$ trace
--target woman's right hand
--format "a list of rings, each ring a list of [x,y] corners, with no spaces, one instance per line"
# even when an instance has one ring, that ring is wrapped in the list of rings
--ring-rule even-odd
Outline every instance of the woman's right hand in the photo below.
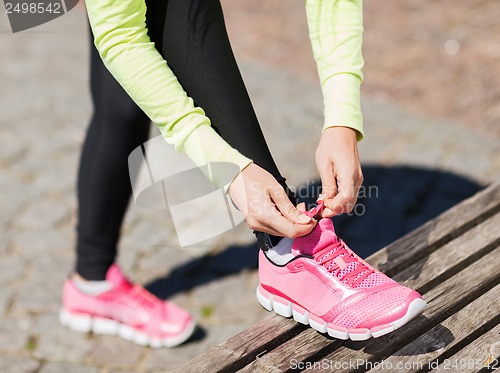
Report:
[[[251,229],[272,234],[273,235],[294,238],[308,234],[314,228],[316,221],[307,216],[298,210],[290,201],[284,189],[275,179],[272,175],[257,165],[252,163],[248,166],[234,179],[229,188],[229,195],[238,208],[244,215],[247,224]]]

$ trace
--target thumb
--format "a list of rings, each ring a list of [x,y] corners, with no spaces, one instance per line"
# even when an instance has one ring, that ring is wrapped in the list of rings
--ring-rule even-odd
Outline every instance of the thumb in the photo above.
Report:
[[[312,219],[297,209],[291,202],[286,194],[284,190],[277,191],[273,190],[271,192],[271,196],[276,206],[283,216],[290,220],[291,222],[299,224],[306,224],[310,223]]]

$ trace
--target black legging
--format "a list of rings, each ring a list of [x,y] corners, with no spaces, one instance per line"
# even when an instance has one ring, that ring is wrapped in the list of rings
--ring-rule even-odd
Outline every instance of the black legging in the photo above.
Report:
[[[232,146],[269,172],[287,189],[285,182],[273,160],[264,138],[230,46],[219,0],[149,0],[148,5],[147,22],[150,36],[185,90],[206,113],[218,133]],[[150,121],[128,96],[104,66],[94,46],[91,47],[91,89],[93,98],[94,112],[82,152],[78,183],[78,201],[79,205],[76,271],[85,278],[91,280],[101,280],[105,278],[106,271],[115,260],[120,228],[131,193],[131,188],[128,169],[128,156],[133,149],[147,141]]]

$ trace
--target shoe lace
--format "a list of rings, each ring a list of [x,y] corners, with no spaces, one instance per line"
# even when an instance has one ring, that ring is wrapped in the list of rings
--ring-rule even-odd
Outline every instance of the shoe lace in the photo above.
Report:
[[[337,277],[349,286],[354,288],[357,286],[375,270],[373,269],[360,258],[350,249],[349,249],[342,239],[337,238],[337,240],[315,254],[314,257],[318,264],[322,266],[330,273]],[[350,262],[357,263],[355,269],[345,274],[340,279],[340,272],[349,265]]]

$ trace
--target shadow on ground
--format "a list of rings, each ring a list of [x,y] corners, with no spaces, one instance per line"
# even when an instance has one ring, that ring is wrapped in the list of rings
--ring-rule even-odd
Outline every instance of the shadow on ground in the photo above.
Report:
[[[337,232],[361,257],[366,257],[409,232],[480,190],[482,186],[466,178],[450,173],[433,170],[408,167],[385,167],[374,165],[364,165],[363,170],[365,180],[352,216],[344,215],[333,218]],[[168,298],[177,293],[185,291],[225,276],[238,273],[244,269],[257,269],[257,244],[251,244],[246,246],[230,246],[225,250],[215,255],[201,257],[177,267],[163,278],[159,278],[146,287],[160,298]],[[320,181],[316,180],[298,188],[299,199],[311,205],[315,202]]]

